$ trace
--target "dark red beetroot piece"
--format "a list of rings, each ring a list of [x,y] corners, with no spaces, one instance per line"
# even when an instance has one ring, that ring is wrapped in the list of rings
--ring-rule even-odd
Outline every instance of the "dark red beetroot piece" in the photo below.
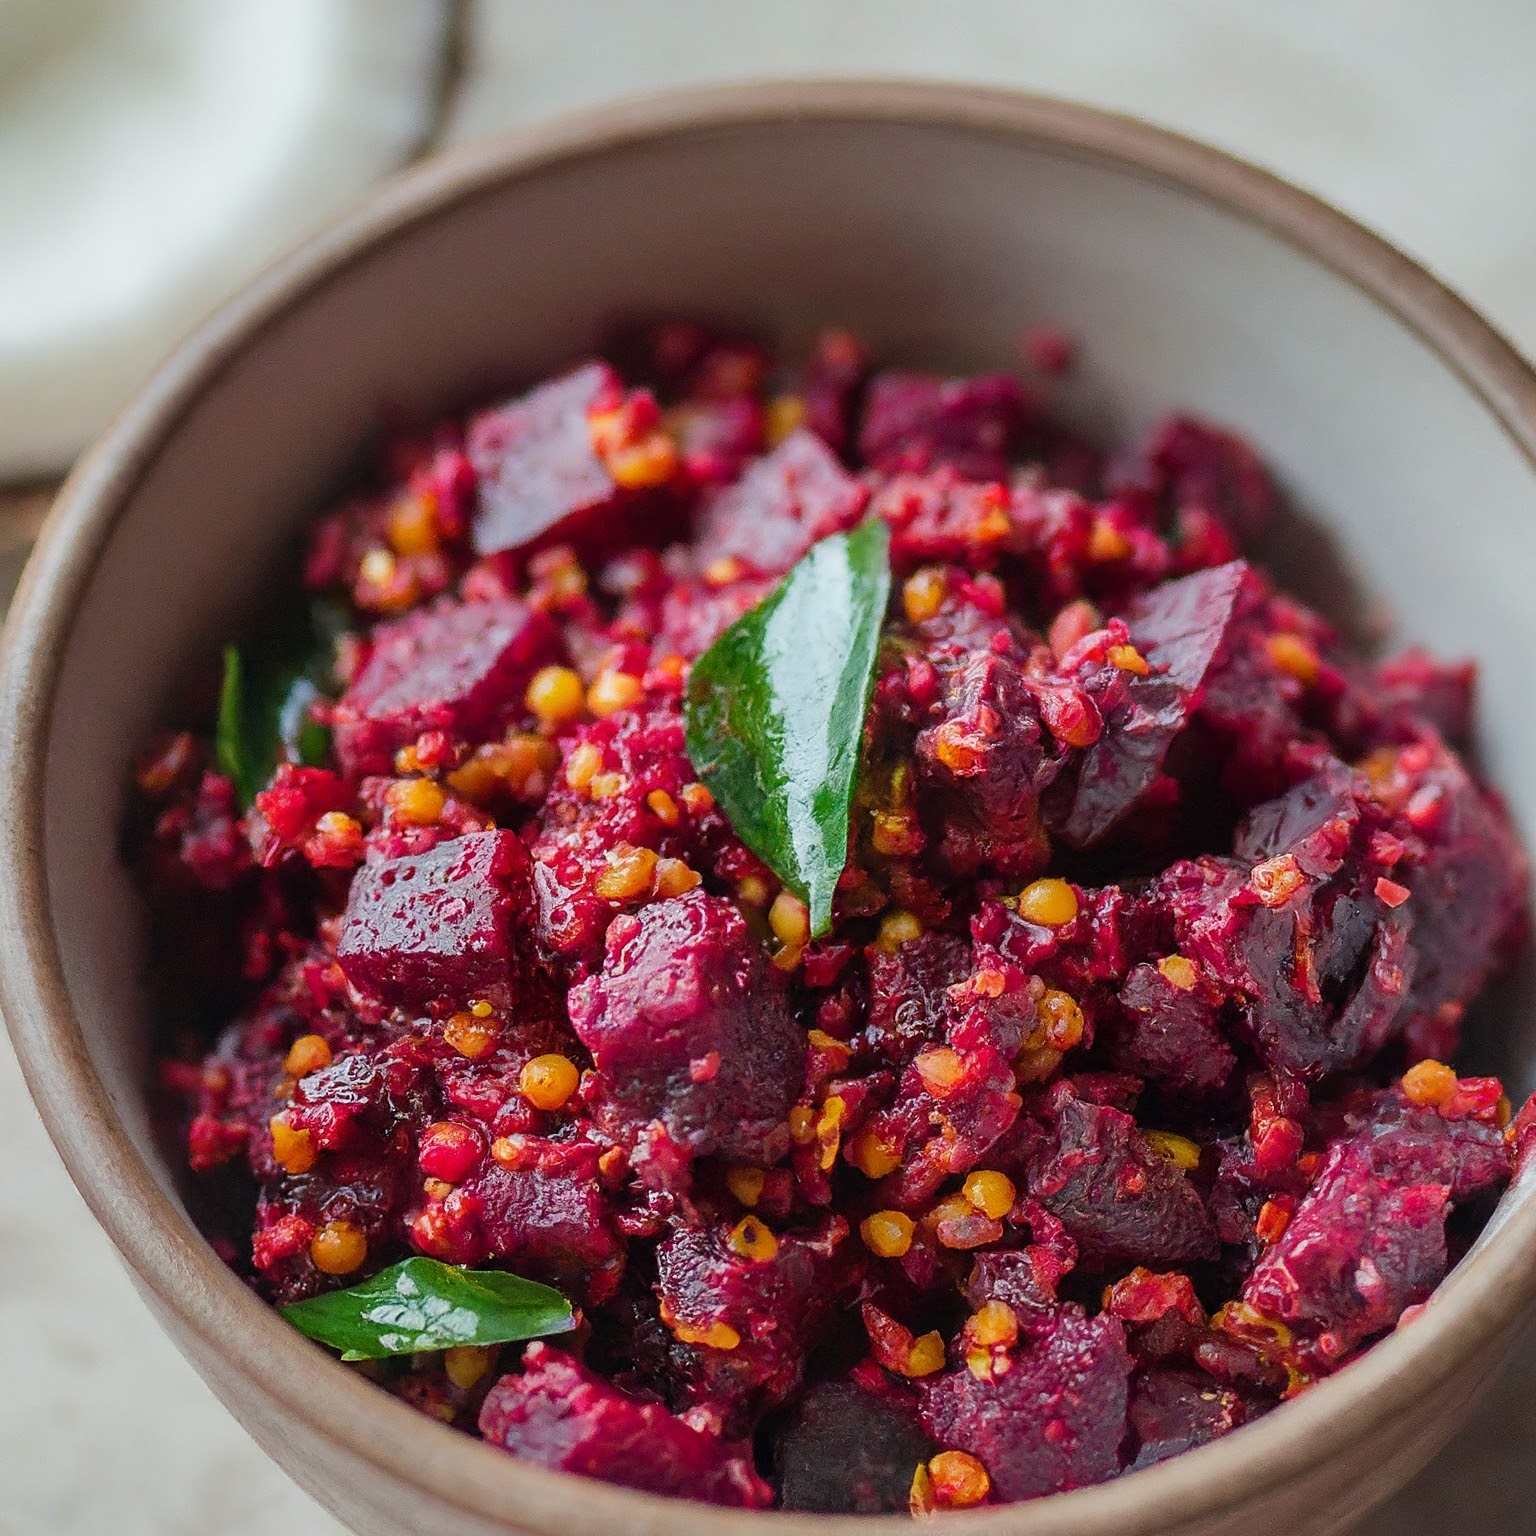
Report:
[[[562,1142],[526,1135],[508,1138],[498,1157],[479,1158],[475,1171],[460,1183],[436,1230],[440,1244],[436,1256],[452,1262],[477,1266],[490,1262],[503,1264],[520,1274],[554,1284],[592,1306],[612,1295],[624,1266],[624,1244],[599,1177],[600,1148],[590,1142]]]
[[[969,480],[984,481],[1006,479],[1011,458],[1032,408],[1016,378],[1002,373],[950,379],[924,373],[891,371],[877,374],[869,385],[859,437],[860,454],[871,467],[887,475],[906,471],[927,472],[946,465]]]
[[[830,1217],[808,1235],[789,1233],[764,1241],[749,1223],[745,1230],[722,1223],[703,1230],[685,1229],[665,1238],[656,1250],[659,1314],[693,1357],[675,1364],[685,1401],[716,1408],[730,1425],[751,1425],[765,1410],[786,1401],[799,1386],[809,1348],[817,1340],[848,1287],[859,1278],[859,1255],[850,1250],[848,1224],[840,1217]]]
[[[1136,446],[1113,462],[1106,480],[1115,493],[1139,492],[1155,498],[1167,517],[1192,507],[1216,516],[1244,541],[1253,539],[1266,528],[1278,510],[1278,498],[1273,482],[1253,446],[1232,433],[1191,417],[1174,414],[1157,423]]]
[[[753,1469],[749,1457],[667,1413],[664,1409],[626,1396],[558,1350],[538,1342],[526,1349],[522,1374],[504,1376],[490,1391],[478,1416],[480,1432],[487,1441],[550,1468],[598,1478],[644,1491],[734,1507],[768,1508],[773,1493]]]
[[[1398,1093],[1387,1093],[1347,1119],[1358,1126],[1351,1137],[1333,1142],[1316,1180],[1277,1241],[1263,1253],[1243,1288],[1242,1299],[1265,1318],[1281,1322],[1292,1337],[1279,1351],[1311,1375],[1334,1370],[1363,1342],[1393,1326],[1406,1307],[1425,1301],[1447,1268],[1445,1219],[1453,1205],[1505,1182],[1511,1173],[1511,1152],[1496,1125],[1408,1103]]]
[[[569,999],[572,1027],[593,1055],[597,1075],[593,1097],[598,1119],[642,1161],[664,1168],[667,1144],[687,1158],[710,1155],[771,1162],[788,1151],[786,1116],[804,1075],[805,1039],[790,1012],[781,975],[752,940],[736,906],[696,890],[616,919],[609,929],[604,970],[572,988]]]
[[[344,771],[353,776],[391,771],[395,750],[412,743],[424,732],[437,731],[472,739],[493,735],[508,718],[521,712],[523,688],[536,667],[559,658],[558,636],[547,615],[510,600],[476,603],[446,602],[376,627],[368,659],[334,709],[335,752]]]
[[[1187,1263],[1216,1256],[1217,1238],[1200,1196],[1183,1169],[1149,1145],[1131,1114],[1077,1097],[1071,1083],[1060,1082],[1051,1090],[1042,1107],[1050,1135],[1033,1157],[1028,1170],[1029,1189],[1063,1224],[1077,1245],[1084,1264],[1095,1267],[1139,1261],[1154,1265]]]
[[[460,1388],[437,1356],[390,1367],[391,1391],[546,1466],[722,1504],[846,1511],[991,1503],[1083,1486],[1216,1438],[1360,1352],[1431,1292],[1530,1142],[1536,1104],[1512,1117],[1497,1082],[1451,1071],[1463,1016],[1523,931],[1528,865],[1507,815],[1450,748],[1470,727],[1471,672],[1416,655],[1368,667],[1243,556],[1277,499],[1249,445],[1212,425],[1171,417],[1108,468],[1008,378],[870,372],[857,339],[827,332],[807,368],[778,370],[760,346],[692,323],[652,322],[616,339],[626,376],[593,363],[475,416],[390,445],[379,482],[317,522],[305,582],[362,617],[340,647],[333,762],[280,768],[244,814],[206,739],[166,736],[139,765],[141,857],[177,1058],[163,1064],[222,1252],[275,1303],[349,1285],[412,1253],[544,1279],[582,1308],[584,1327],[497,1380]],[[773,873],[741,844],[684,750],[686,665],[821,538],[871,515],[890,527],[893,595],[831,934],[807,944]],[[542,666],[575,668],[532,696]]]
[[[1335,762],[1278,799],[1255,809],[1239,830],[1233,860],[1206,859],[1169,868],[1152,898],[1170,915],[1179,944],[1238,1001],[1247,1031],[1264,1060],[1277,1069],[1313,1077],[1357,1064],[1381,1049],[1403,1024],[1419,951],[1410,941],[1416,910],[1396,898],[1397,843],[1381,840],[1383,816],[1363,781]],[[1492,859],[1502,858],[1493,842],[1476,846]],[[1392,866],[1379,862],[1389,852]]]
[[[593,362],[540,386],[520,398],[471,418],[465,446],[479,480],[479,507],[473,523],[474,545],[481,555],[525,547],[562,524],[603,508],[615,499],[620,489],[594,447],[588,418],[594,413],[617,408],[623,401],[623,384],[607,364]]]
[[[1052,781],[1061,765],[1039,720],[1039,707],[1018,663],[1009,657],[982,650],[970,653],[946,678],[944,695],[936,709],[939,718],[920,733],[915,746],[923,787],[944,815],[939,848],[949,869],[957,876],[973,876],[983,869],[1022,880],[1045,869],[1049,847],[1038,812],[1039,792]]]
[[[814,543],[859,521],[867,499],[867,490],[845,470],[835,456],[817,436],[797,429],[770,453],[750,465],[733,485],[714,493],[704,506],[694,552],[699,567],[707,576],[718,561],[737,561],[744,572],[775,577],[787,572]]]
[[[1198,1097],[1214,1092],[1228,1082],[1238,1060],[1217,1019],[1222,993],[1201,976],[1187,977],[1182,968],[1171,968],[1177,980],[1170,980],[1167,970],[1146,961],[1130,970],[1118,996],[1124,1018],[1111,1026],[1110,1052],[1115,1067],[1167,1086],[1170,1091]]]
[[[1066,842],[1082,848],[1106,837],[1154,783],[1174,741],[1189,719],[1205,676],[1224,638],[1240,589],[1249,576],[1245,562],[1235,562],[1162,584],[1132,603],[1125,616],[1130,642],[1145,664],[1146,672],[1130,671],[1120,680],[1103,731],[1083,757],[1068,812],[1055,830]]]
[[[1245,1422],[1247,1415],[1244,1401],[1236,1391],[1219,1386],[1210,1376],[1198,1370],[1176,1368],[1138,1371],[1132,1380],[1129,1408],[1129,1424],[1132,1441],[1130,1466],[1136,1468],[1150,1466],[1220,1436]]]
[[[528,924],[532,895],[528,852],[515,832],[501,831],[472,834],[440,844],[426,852],[364,865],[353,878],[336,956],[351,985],[386,1006],[426,1011],[432,1007],[463,1008],[481,999],[504,1003],[509,999],[516,959],[516,934]]]
[[[1005,1371],[981,1379],[965,1363],[924,1384],[922,1425],[938,1443],[968,1451],[989,1470],[994,1491],[1005,1500],[1027,1499],[1103,1481],[1120,1470],[1120,1449],[1125,1430],[1131,1362],[1120,1321],[1106,1314],[1090,1319],[1076,1306],[1064,1305],[1025,1332]]]
[[[783,1509],[830,1514],[871,1514],[907,1511],[915,1468],[939,1449],[920,1428],[914,1408],[894,1393],[878,1394],[851,1379],[821,1383],[807,1391],[775,1442],[774,1459]]]

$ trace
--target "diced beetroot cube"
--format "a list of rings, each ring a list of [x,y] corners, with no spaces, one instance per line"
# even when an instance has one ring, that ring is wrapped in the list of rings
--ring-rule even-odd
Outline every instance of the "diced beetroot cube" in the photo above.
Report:
[[[1319,771],[1275,799],[1253,808],[1239,826],[1233,843],[1236,858],[1256,864],[1287,854],[1294,861],[1298,874],[1312,880],[1333,876],[1345,864],[1361,822],[1361,798],[1365,791],[1365,781],[1342,764],[1330,761]]]
[[[1203,1371],[1181,1368],[1159,1368],[1138,1371],[1132,1379],[1129,1410],[1129,1424],[1134,1446],[1132,1468],[1148,1467],[1227,1433],[1247,1420],[1247,1405],[1236,1391],[1222,1387]]]
[[[859,452],[870,467],[885,473],[926,472],[946,464],[967,480],[997,481],[1007,477],[1011,453],[1033,409],[1017,379],[1002,373],[952,379],[918,372],[888,371],[876,375],[869,384],[859,436]]]
[[[1090,1320],[1076,1306],[1062,1306],[1048,1325],[1022,1345],[1005,1373],[981,1380],[964,1364],[924,1383],[922,1426],[941,1445],[966,1451],[981,1461],[991,1477],[993,1492],[1006,1501],[1027,1499],[1102,1482],[1120,1471],[1120,1446],[1125,1432],[1131,1364],[1120,1321],[1104,1313]]]
[[[1453,1200],[1459,1202],[1503,1183],[1511,1172],[1511,1151],[1501,1131],[1486,1119],[1452,1107],[1442,1111],[1410,1102],[1398,1087],[1345,1100],[1342,1107],[1329,1106],[1315,1111],[1316,1126],[1331,1141],[1347,1141],[1367,1158],[1371,1170],[1398,1183],[1445,1184]]]
[[[1419,952],[1410,938],[1416,914],[1413,903],[1390,907],[1375,888],[1379,868],[1370,863],[1371,827],[1362,817],[1365,782],[1338,763],[1330,763],[1275,801],[1256,807],[1237,832],[1235,860],[1204,859],[1172,865],[1157,881],[1158,898],[1171,917],[1179,947],[1239,1005],[1243,1026],[1271,1068],[1311,1078],[1359,1063],[1381,1048],[1404,1024]]]
[[[516,833],[505,830],[471,834],[439,844],[427,852],[361,866],[349,892],[337,958],[349,982],[360,992],[388,1006],[423,1010],[446,1002],[461,1008],[478,999],[505,1000],[509,994],[515,957],[515,931],[533,901],[529,855]]]
[[[1196,1096],[1209,1094],[1226,1083],[1236,1066],[1236,1056],[1216,1021],[1221,993],[1202,977],[1187,988],[1176,984],[1155,964],[1142,963],[1129,973],[1118,994],[1122,1018],[1111,1032],[1111,1061],[1117,1068],[1162,1083],[1175,1093]]]
[[[1249,566],[1240,560],[1164,583],[1133,602],[1124,615],[1131,642],[1150,668],[1146,674],[1128,676],[1126,701],[1106,714],[1103,731],[1084,757],[1069,810],[1057,831],[1065,841],[1084,848],[1107,835],[1157,779],[1172,743],[1189,719],[1211,663],[1223,641],[1243,586],[1250,578]]]
[[[1209,972],[1229,983],[1241,1002],[1244,1027],[1270,1067],[1311,1078],[1355,1064],[1381,1048],[1403,1022],[1405,993],[1415,956],[1408,942],[1409,916],[1388,910],[1375,895],[1312,886],[1306,893],[1276,907],[1252,902],[1250,871],[1242,864],[1229,874],[1226,889],[1210,890],[1205,920],[1181,929],[1181,941]],[[1209,870],[1218,861],[1200,861]],[[1307,962],[1298,970],[1298,953]]]
[[[851,1378],[820,1383],[803,1396],[774,1443],[774,1460],[780,1486],[780,1506],[785,1509],[832,1514],[906,1513],[915,1469],[938,1449],[922,1430],[914,1407],[893,1391],[877,1392]]]
[[[1361,1343],[1393,1326],[1405,1308],[1424,1300],[1443,1277],[1447,1266],[1445,1219],[1455,1203],[1504,1182],[1511,1170],[1511,1154],[1498,1128],[1408,1103],[1398,1091],[1374,1096],[1345,1119],[1355,1132],[1332,1143],[1322,1168],[1279,1238],[1263,1253],[1243,1288],[1242,1300],[1292,1331],[1295,1356],[1312,1372],[1327,1372],[1342,1363]]]
[[[1401,808],[1388,827],[1403,840],[1407,853],[1392,875],[1413,893],[1400,911],[1412,916],[1412,943],[1417,956],[1410,994],[1410,1011],[1429,1020],[1447,1012],[1458,1017],[1498,968],[1527,921],[1528,859],[1505,809],[1494,796],[1476,784],[1459,759],[1438,745],[1405,749],[1385,789]]]
[[[623,383],[606,364],[593,362],[544,384],[524,396],[471,418],[465,448],[480,479],[479,507],[473,523],[473,543],[481,555],[521,548],[570,518],[604,506],[615,498],[619,488],[593,446],[588,423],[589,412],[615,408],[623,401]]]
[[[571,989],[568,1002],[572,1026],[595,1059],[600,1116],[617,1138],[634,1148],[654,1122],[686,1153],[771,1161],[787,1149],[787,1115],[803,1080],[806,1038],[789,1010],[782,974],[772,967],[734,904],[696,890],[616,918],[609,928],[604,969]]]
[[[339,763],[351,776],[390,772],[394,752],[428,730],[469,737],[490,735],[503,720],[520,712],[529,675],[539,666],[559,658],[559,637],[549,616],[510,599],[476,603],[445,602],[381,625],[373,632],[371,654],[334,710],[334,743]]]
[[[965,978],[971,971],[971,948],[958,937],[929,931],[889,952],[874,947],[868,952],[869,1004],[862,1040],[872,1051],[893,1064],[905,1064],[923,1046],[944,1041],[948,1016],[946,989]]]
[[[978,650],[949,673],[935,722],[922,729],[915,742],[920,779],[933,820],[945,827],[941,852],[951,871],[970,876],[983,869],[1022,880],[1042,872],[1050,852],[1038,815],[1038,796],[1060,768],[1062,759],[1048,753],[1035,698],[1017,664],[1008,657]]]
[[[776,576],[788,571],[818,540],[858,523],[868,498],[867,488],[847,472],[829,448],[815,434],[798,428],[770,453],[753,463],[733,485],[716,493],[704,504],[694,553],[699,570],[707,572],[719,561],[734,560],[748,573]]]
[[[512,1138],[515,1153],[482,1160],[476,1173],[460,1186],[465,1197],[475,1202],[480,1248],[472,1262],[500,1262],[528,1277],[543,1280],[577,1293],[591,1306],[613,1293],[623,1266],[624,1245],[614,1226],[607,1198],[598,1179],[599,1146],[587,1141],[564,1143],[531,1136]]]
[[[643,1402],[624,1394],[562,1352],[542,1343],[533,1343],[525,1350],[523,1373],[503,1376],[489,1392],[479,1414],[479,1431],[487,1442],[544,1466],[658,1494],[688,1498],[731,1507],[768,1508],[773,1494],[752,1467],[750,1457],[713,1436],[694,1428],[656,1404]]]
[[[1279,498],[1271,478],[1253,447],[1235,434],[1188,416],[1170,416],[1157,423],[1135,448],[1111,465],[1107,483],[1114,494],[1137,492],[1155,497],[1170,517],[1183,509],[1200,509],[1220,519],[1242,542],[1252,539],[1270,523],[1278,508]]]
[[[731,1226],[723,1223],[704,1229],[680,1229],[656,1248],[657,1290],[662,1317],[683,1342],[696,1345],[670,1400],[717,1406],[732,1424],[753,1422],[762,1412],[786,1400],[800,1384],[808,1349],[821,1332],[837,1299],[858,1277],[861,1245],[849,1239],[849,1226],[842,1217],[830,1217],[810,1235],[786,1232],[770,1239],[773,1253],[758,1257],[742,1256],[730,1243]],[[723,1325],[739,1342],[729,1347],[712,1347],[708,1341]]]
[[[1029,1193],[1061,1220],[1078,1245],[1084,1263],[1097,1265],[1135,1262],[1150,1265],[1177,1264],[1216,1256],[1216,1234],[1199,1194],[1182,1169],[1150,1146],[1130,1114],[1077,1097],[1069,1081],[1052,1087],[1045,1104],[1052,1135],[1031,1159],[1028,1175]]]
[[[1331,1369],[1364,1340],[1391,1327],[1406,1307],[1424,1301],[1446,1273],[1447,1255],[1444,1226],[1449,1209],[1447,1188],[1437,1184],[1396,1185],[1373,1175],[1365,1161],[1347,1147],[1333,1148],[1317,1181],[1277,1242],[1261,1258],[1243,1288],[1244,1302],[1282,1323],[1297,1336],[1296,1351],[1314,1371]]]

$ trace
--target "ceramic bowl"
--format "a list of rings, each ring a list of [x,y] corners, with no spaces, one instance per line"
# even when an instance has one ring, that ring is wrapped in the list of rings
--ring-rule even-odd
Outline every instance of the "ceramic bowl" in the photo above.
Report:
[[[1500,338],[1430,276],[1337,213],[1253,168],[1154,129],[1073,106],[984,90],[864,83],[787,85],[673,96],[540,127],[423,165],[268,273],[187,341],[77,467],[54,509],[7,626],[0,714],[0,775],[9,786],[0,832],[0,992],[21,1062],[54,1141],[153,1310],[232,1412],[292,1475],[346,1522],[371,1536],[661,1536],[898,1531],[907,1521],[732,1513],[651,1498],[525,1465],[417,1414],[326,1357],[275,1316],[217,1260],[189,1219],[147,1113],[150,1044],[135,893],[115,855],[127,765],[188,666],[242,619],[297,525],[322,500],[388,402],[431,412],[506,376],[535,377],[582,352],[601,317],[642,308],[718,312],[799,343],[828,321],[854,327],[894,360],[1009,367],[1025,327],[1048,322],[1077,334],[1085,357],[1067,407],[1089,425],[1121,435],[1172,403],[1231,422],[1266,452],[1296,505],[1329,532],[1353,581],[1394,616],[1398,635],[1483,664],[1483,760],[1536,845],[1536,712],[1530,708],[1529,588],[1536,565],[1536,378]],[[1313,1390],[1218,1443],[1099,1488],[951,1517],[957,1531],[1061,1536],[1334,1531],[1407,1479],[1445,1439],[1510,1350],[1536,1285],[1536,1195],[1522,1182],[1422,1317]],[[1482,1053],[1524,1094],[1536,1073],[1536,1020],[1518,994],[1480,1036]],[[1319,587],[1319,543],[1291,540],[1280,553],[1304,588]]]

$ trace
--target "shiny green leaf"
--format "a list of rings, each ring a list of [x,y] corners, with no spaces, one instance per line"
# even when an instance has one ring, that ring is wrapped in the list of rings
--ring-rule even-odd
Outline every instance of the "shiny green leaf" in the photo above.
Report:
[[[890,587],[887,526],[877,519],[817,543],[764,601],[736,622],[694,663],[685,698],[686,742],[691,761],[740,837],[810,909],[813,936],[830,928],[834,892],[847,858],[851,806]]]
[[[215,741],[219,769],[233,781],[245,807],[266,786],[279,760],[317,766],[328,760],[331,733],[310,716],[310,706],[331,687],[336,638],[345,626],[344,616],[330,604],[315,603],[293,620],[268,630],[259,642],[244,650],[226,646]]]
[[[554,1289],[499,1270],[465,1270],[419,1255],[398,1263],[353,1287],[320,1295],[282,1308],[283,1317],[310,1338],[341,1352],[345,1361],[525,1340],[571,1331],[576,1322],[571,1303]]]

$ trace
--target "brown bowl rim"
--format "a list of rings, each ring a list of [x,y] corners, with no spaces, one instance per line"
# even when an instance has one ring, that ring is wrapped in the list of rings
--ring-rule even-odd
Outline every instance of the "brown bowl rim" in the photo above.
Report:
[[[808,120],[959,129],[1101,163],[1180,190],[1270,232],[1334,271],[1398,319],[1463,378],[1536,470],[1536,373],[1480,315],[1421,266],[1323,201],[1230,154],[1133,119],[1070,102],[996,89],[906,80],[814,80],[696,88],[594,109],[452,150],[400,175],[262,275],[185,340],[76,465],[54,503],[11,609],[0,651],[0,781],[10,784],[0,829],[0,1001],[23,1072],[48,1131],[86,1202],[156,1306],[247,1381],[300,1432],[345,1449],[387,1483],[400,1479],[457,1513],[553,1536],[637,1533],[870,1536],[910,1529],[907,1517],[846,1517],[730,1511],[631,1492],[523,1463],[425,1418],[325,1357],[267,1308],[219,1260],[158,1183],[113,1112],[70,1004],[50,918],[42,832],[48,736],[61,659],[79,604],[120,513],[199,393],[293,305],[343,275],[363,253],[487,188],[637,143],[687,138],[737,126]],[[1157,1466],[1089,1489],[949,1516],[973,1536],[1131,1536],[1168,1530],[1240,1507],[1388,1424],[1508,1331],[1536,1292],[1536,1199],[1509,1208],[1418,1319],[1333,1377],[1243,1431]]]

